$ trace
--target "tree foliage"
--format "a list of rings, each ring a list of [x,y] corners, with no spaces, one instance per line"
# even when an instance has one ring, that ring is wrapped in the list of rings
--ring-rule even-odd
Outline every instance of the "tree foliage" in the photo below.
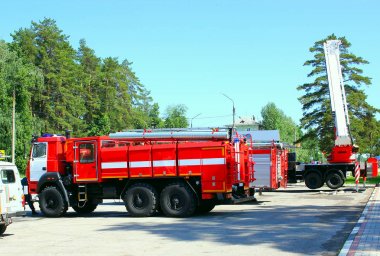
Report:
[[[32,88],[40,88],[43,83],[42,73],[34,66],[28,63],[22,58],[18,57],[16,53],[11,51],[8,46],[4,41],[0,41],[0,149],[6,149],[6,155],[11,155],[12,125],[13,91],[15,94],[15,99],[17,103],[15,109],[16,117],[16,163],[20,168],[20,170],[25,170],[26,164],[25,158],[26,150],[29,145],[32,133],[38,124],[33,121],[32,112],[30,107],[32,103]]]
[[[165,115],[164,126],[166,128],[185,128],[189,125],[188,121],[186,117],[186,113],[187,109],[186,106],[179,104],[180,105],[175,105],[167,107]]]
[[[270,102],[262,108],[261,112],[262,120],[261,124],[261,128],[265,130],[279,130],[280,134],[281,141],[293,144],[295,140],[295,137],[300,137],[300,130],[295,123],[290,117],[286,116],[284,112],[275,105],[274,103]]]
[[[372,80],[368,77],[363,75],[363,71],[360,66],[369,62],[364,59],[357,56],[349,51],[351,45],[345,37],[337,37],[333,34],[326,38],[315,42],[314,46],[310,48],[310,52],[314,54],[314,58],[305,62],[304,66],[309,66],[313,69],[307,76],[315,81],[301,85],[297,89],[304,92],[304,95],[299,98],[299,100],[303,106],[303,116],[301,119],[301,127],[307,131],[301,139],[303,141],[315,135],[319,142],[319,147],[322,151],[329,152],[334,144],[334,121],[332,116],[327,77],[325,59],[323,44],[326,40],[335,39],[341,40],[342,44],[340,45],[342,73],[345,85],[347,100],[349,107],[349,114],[351,122],[351,132],[362,152],[369,152],[373,153],[373,142],[370,138],[379,132],[378,121],[374,118],[378,110],[373,107],[366,102],[367,97],[363,89],[363,85],[370,85]],[[372,127],[370,130],[368,126]]]
[[[29,150],[32,134],[40,134],[45,132],[62,134],[66,129],[73,131],[75,136],[104,135],[112,131],[117,131],[125,129],[157,127],[163,126],[163,122],[159,116],[159,104],[154,104],[149,92],[132,69],[132,63],[127,60],[120,61],[114,57],[101,58],[96,55],[94,50],[89,47],[84,39],[80,40],[78,50],[74,49],[69,41],[69,36],[65,35],[53,19],[46,18],[39,22],[32,22],[30,28],[21,28],[12,34],[13,42],[7,43],[0,41],[0,149],[6,149],[7,154],[10,154],[11,142],[11,114],[13,87],[16,91],[17,137],[16,153],[18,157],[18,165],[21,171],[25,170],[26,161],[24,157],[24,152]],[[178,120],[171,113],[169,120]],[[183,121],[178,121],[175,125],[179,124]]]

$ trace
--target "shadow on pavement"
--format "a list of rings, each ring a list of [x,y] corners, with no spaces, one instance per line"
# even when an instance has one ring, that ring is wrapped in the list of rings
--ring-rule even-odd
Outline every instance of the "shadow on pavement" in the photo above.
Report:
[[[251,209],[239,211],[214,211],[207,215],[191,217],[192,218],[177,219],[170,223],[160,223],[149,221],[149,217],[144,223],[130,221],[125,224],[110,226],[98,231],[143,231],[166,238],[173,240],[184,241],[200,241],[207,240],[220,243],[234,245],[247,245],[270,244],[282,251],[287,252],[309,254],[319,254],[323,251],[337,252],[341,247],[353,227],[363,208],[359,206],[346,207],[340,206],[329,207],[309,205],[304,206],[286,207],[260,206],[260,208]],[[324,243],[323,248],[320,247],[321,239],[332,238]]]

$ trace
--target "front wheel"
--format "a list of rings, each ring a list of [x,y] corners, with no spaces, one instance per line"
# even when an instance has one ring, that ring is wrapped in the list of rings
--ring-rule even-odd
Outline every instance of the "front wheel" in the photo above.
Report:
[[[60,191],[55,187],[47,187],[40,193],[39,198],[39,205],[41,210],[45,216],[50,217],[58,217],[62,216],[65,212],[66,206],[64,199]]]
[[[187,217],[195,213],[196,207],[196,201],[195,196],[193,192],[186,184],[182,183],[174,183],[167,186],[162,190],[161,195],[160,202],[162,211],[166,216],[173,217]]]
[[[344,185],[344,180],[339,173],[335,172],[333,172],[328,175],[326,179],[326,184],[329,188],[333,189],[337,189]]]
[[[6,231],[7,227],[5,224],[0,224],[0,235],[1,235]]]

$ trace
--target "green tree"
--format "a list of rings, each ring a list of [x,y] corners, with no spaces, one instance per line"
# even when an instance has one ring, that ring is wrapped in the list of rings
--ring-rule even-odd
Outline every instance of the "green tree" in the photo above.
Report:
[[[159,116],[160,112],[159,111],[159,107],[158,103],[154,103],[149,111],[149,115],[148,113],[149,119],[149,127],[154,128],[161,128],[164,126],[163,121]]]
[[[32,98],[32,93],[33,89],[42,87],[43,81],[40,71],[23,59],[18,57],[16,53],[11,51],[8,46],[4,41],[0,41],[0,127],[0,149],[5,149],[7,155],[11,155],[12,121],[12,113],[13,91],[15,91],[16,109],[16,153],[16,163],[21,172],[24,173],[26,166],[26,162],[25,153],[29,148],[34,126],[34,122],[30,106]]]
[[[95,135],[102,135],[112,131],[121,130],[127,128],[147,128],[151,121],[150,114],[154,112],[150,93],[140,81],[131,68],[132,63],[126,60],[119,62],[117,58],[109,57],[103,59],[96,56],[95,51],[89,47],[84,39],[80,39],[78,51],[75,51],[68,41],[68,36],[63,33],[52,19],[46,18],[39,22],[33,22],[30,28],[19,29],[12,36],[11,48],[26,62],[37,67],[43,73],[43,81],[42,86],[35,86],[29,89],[33,96],[30,103],[33,118],[33,128],[37,133],[44,132],[60,133],[66,129],[72,130],[76,136]]]
[[[87,126],[87,130],[93,130],[89,133],[92,135],[98,135],[93,131],[102,131],[104,127],[93,127],[98,124],[102,124],[107,118],[104,119],[100,109],[102,96],[100,92],[101,82],[101,59],[96,56],[94,50],[88,47],[85,40],[81,38],[79,48],[77,52],[77,59],[80,65],[78,78],[82,87],[81,94],[84,104],[86,110],[83,116],[83,118]]]
[[[120,65],[117,58],[108,57],[103,60],[102,71],[102,82],[100,91],[102,96],[101,107],[101,112],[105,114],[110,118],[111,122],[111,130],[120,130],[133,127],[132,118],[132,109],[131,98],[128,92],[128,84],[126,80],[126,76],[125,71]]]
[[[270,102],[262,108],[261,112],[262,120],[261,124],[261,128],[265,130],[279,130],[281,139],[282,141],[287,142],[293,144],[295,137],[300,137],[301,132],[295,123],[290,117],[286,116],[282,110],[277,107],[274,103]]]
[[[371,79],[363,75],[363,71],[359,66],[364,64],[368,64],[368,61],[349,52],[349,48],[351,45],[345,37],[338,38],[333,34],[319,41],[315,42],[314,46],[310,48],[310,52],[314,54],[314,58],[305,62],[304,66],[311,66],[312,70],[308,75],[309,78],[314,78],[314,81],[298,86],[297,90],[304,91],[304,95],[299,98],[299,100],[303,106],[303,116],[301,119],[301,127],[307,131],[300,140],[302,141],[315,135],[319,142],[319,146],[322,151],[329,152],[334,144],[334,121],[332,117],[327,77],[323,44],[326,40],[339,39],[343,43],[340,45],[342,73],[345,85],[347,100],[349,107],[349,114],[351,121],[351,131],[353,136],[361,148],[361,152],[371,150],[370,141],[370,135],[372,131],[366,127],[369,124],[376,124],[375,115],[378,110],[371,106],[366,101],[367,97],[362,89],[363,85],[371,85]],[[380,129],[378,126],[376,130]]]
[[[164,127],[167,128],[185,128],[189,125],[188,121],[186,117],[187,108],[185,105],[179,104],[180,105],[176,105],[168,106],[166,110],[165,116]]]
[[[76,52],[69,43],[68,38],[57,26],[55,20],[46,18],[39,23],[33,22],[29,29],[20,29],[13,34],[12,48],[18,52],[18,54],[28,60],[42,71],[44,79],[44,86],[37,88],[33,91],[33,100],[31,104],[33,115],[44,121],[44,131],[51,132],[60,132],[66,129],[77,131],[83,130],[83,124],[84,106],[82,98],[76,96],[81,94],[82,89],[77,78],[78,71],[76,61]]]

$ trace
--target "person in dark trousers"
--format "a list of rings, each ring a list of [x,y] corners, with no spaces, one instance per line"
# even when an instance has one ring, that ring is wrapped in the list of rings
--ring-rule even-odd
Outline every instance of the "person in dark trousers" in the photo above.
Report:
[[[37,214],[37,213],[33,204],[33,201],[30,199],[32,199],[30,194],[27,192],[28,193],[23,195],[25,196],[25,201],[27,202],[29,207],[32,211],[33,216],[34,215]],[[24,177],[21,181],[21,185],[22,183],[24,193],[25,193],[24,187],[27,186],[28,186],[28,181],[26,177]]]

